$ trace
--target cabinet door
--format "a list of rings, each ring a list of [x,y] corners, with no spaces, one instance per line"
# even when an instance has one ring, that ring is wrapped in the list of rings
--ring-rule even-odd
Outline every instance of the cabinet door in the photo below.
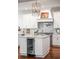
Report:
[[[37,21],[35,17],[34,17],[30,14],[27,14],[23,15],[23,28],[37,28]]]
[[[22,37],[19,38],[20,44],[20,54],[23,55],[27,56],[27,42],[26,38]]]
[[[43,49],[42,44],[42,39],[38,38],[35,38],[35,53],[37,57],[42,55],[42,47]]]
[[[18,17],[18,27],[19,25],[21,29],[23,26],[23,17],[24,16],[20,15]]]
[[[50,37],[46,37],[42,39],[43,44],[42,42],[43,49],[42,47],[43,51],[42,49],[43,53],[43,56],[48,54],[50,49]]]
[[[54,28],[59,28],[60,26],[60,12],[53,12],[54,20]]]
[[[60,35],[58,35],[57,38],[58,45],[60,45]]]
[[[60,45],[60,35],[53,35],[53,43],[51,44],[56,45]]]
[[[48,54],[50,47],[50,42],[49,37],[39,37],[41,38],[36,38],[35,41],[35,53],[37,57],[44,57]]]

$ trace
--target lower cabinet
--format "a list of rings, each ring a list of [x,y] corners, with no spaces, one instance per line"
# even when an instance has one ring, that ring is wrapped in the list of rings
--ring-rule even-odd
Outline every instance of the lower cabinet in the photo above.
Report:
[[[20,55],[27,56],[27,42],[26,44],[27,41],[25,37],[19,37],[21,38],[17,38],[19,39],[18,42],[20,46]]]
[[[49,37],[44,37],[46,38],[36,38],[35,43],[35,53],[36,57],[40,57],[44,58],[49,52],[50,46],[50,42]]]
[[[18,44],[19,42],[20,50],[20,55],[27,56],[28,54],[35,55],[37,56],[35,57],[40,57],[44,58],[49,52],[50,48],[50,41],[49,36],[44,36],[46,37],[36,37],[32,39],[30,37],[30,39],[26,37],[19,37]]]
[[[36,57],[38,57],[42,55],[42,39],[38,38],[35,38],[35,53]]]
[[[51,44],[55,45],[58,45],[59,47],[60,43],[60,35],[56,34],[53,34],[52,38],[53,37],[52,41],[54,42]]]

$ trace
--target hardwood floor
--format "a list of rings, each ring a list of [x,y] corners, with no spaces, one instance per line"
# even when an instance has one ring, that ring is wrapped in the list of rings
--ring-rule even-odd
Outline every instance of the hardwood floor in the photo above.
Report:
[[[60,59],[60,48],[58,47],[51,47],[49,54],[44,58],[38,58],[31,56],[26,57],[22,56],[19,56],[18,54],[18,59]]]

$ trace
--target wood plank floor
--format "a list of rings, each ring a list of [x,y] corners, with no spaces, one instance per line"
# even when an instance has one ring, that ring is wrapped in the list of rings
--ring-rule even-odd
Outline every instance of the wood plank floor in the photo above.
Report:
[[[44,58],[38,58],[31,56],[25,57],[21,56],[20,55],[18,59],[60,59],[60,48],[56,47],[51,47],[49,54]]]

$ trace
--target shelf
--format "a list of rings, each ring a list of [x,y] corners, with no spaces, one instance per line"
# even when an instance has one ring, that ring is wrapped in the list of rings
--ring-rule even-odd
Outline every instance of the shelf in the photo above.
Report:
[[[50,19],[38,19],[37,22],[53,22],[53,18],[48,18]]]

